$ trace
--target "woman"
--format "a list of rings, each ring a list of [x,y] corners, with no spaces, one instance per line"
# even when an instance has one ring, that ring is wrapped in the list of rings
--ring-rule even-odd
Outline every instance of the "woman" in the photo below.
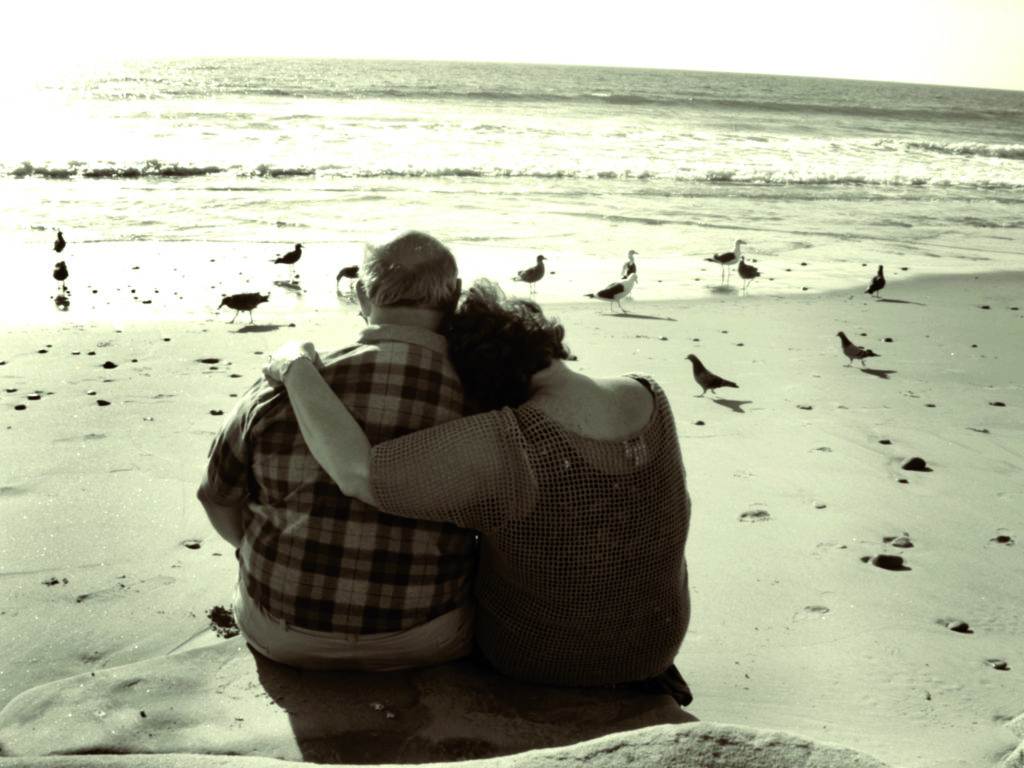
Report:
[[[690,621],[685,551],[690,505],[674,422],[665,394],[651,378],[639,374],[598,380],[570,369],[561,325],[546,318],[534,302],[506,299],[492,283],[479,282],[468,291],[449,325],[449,353],[467,394],[484,412],[371,447],[361,429],[316,371],[313,347],[281,349],[264,370],[269,380],[284,383],[311,453],[344,491],[393,515],[450,522],[481,532],[482,546],[477,585],[477,644],[484,657],[500,672],[531,682],[580,686],[628,685],[671,694],[684,705],[693,698],[672,662]]]

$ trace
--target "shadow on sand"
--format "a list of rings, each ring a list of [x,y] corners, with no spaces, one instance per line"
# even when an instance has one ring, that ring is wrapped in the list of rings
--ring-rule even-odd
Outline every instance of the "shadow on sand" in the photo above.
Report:
[[[737,294],[738,292],[737,288],[728,284],[722,284],[709,287],[709,292],[716,294]]]
[[[875,376],[882,379],[888,380],[892,374],[898,373],[896,370],[888,369],[880,369],[863,367],[860,369],[863,373]]]
[[[742,406],[752,403],[752,401],[748,401],[720,398],[713,398],[712,402],[728,408],[737,413],[745,413]]]
[[[238,327],[235,332],[238,333],[255,333],[270,332],[287,326],[280,324],[250,324]]]
[[[658,316],[634,313],[610,313],[603,313],[605,316],[621,318],[625,318],[649,320],[658,320],[676,322],[676,318],[665,316]]]
[[[894,299],[886,298],[880,298],[876,301],[881,302],[888,303],[909,304],[919,306],[926,306],[926,304],[919,302],[907,300]]]

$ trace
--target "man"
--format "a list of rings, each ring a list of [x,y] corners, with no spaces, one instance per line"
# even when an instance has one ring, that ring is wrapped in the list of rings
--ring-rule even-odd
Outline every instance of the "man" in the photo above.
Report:
[[[234,606],[236,622],[252,647],[267,657],[298,667],[391,670],[444,662],[468,654],[472,647],[471,583],[477,556],[475,534],[450,525],[413,521],[384,515],[355,499],[345,497],[309,453],[285,393],[261,381],[245,393],[213,442],[207,472],[197,494],[217,532],[238,548],[239,580]],[[323,357],[323,375],[375,443],[459,417],[464,411],[462,391],[438,328],[457,302],[461,287],[454,258],[446,247],[425,233],[410,232],[367,253],[355,291],[368,325],[356,344]]]

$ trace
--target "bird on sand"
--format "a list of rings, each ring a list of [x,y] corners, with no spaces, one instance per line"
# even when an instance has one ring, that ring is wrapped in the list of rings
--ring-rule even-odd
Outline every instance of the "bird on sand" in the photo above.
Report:
[[[55,252],[60,253],[65,249],[66,243],[62,231],[58,230],[57,235],[53,248]]]
[[[274,259],[273,263],[278,264],[285,264],[289,266],[289,270],[292,275],[294,275],[294,265],[298,262],[302,255],[302,244],[296,243],[293,250]]]
[[[883,265],[879,265],[877,274],[873,278],[869,287],[865,292],[866,293],[874,295],[878,298],[882,289],[884,289],[886,282],[883,271]]]
[[[545,273],[544,261],[547,259],[542,255],[536,256],[536,264],[532,267],[519,271],[513,280],[527,283],[530,287],[529,292],[532,296],[535,291],[535,284],[544,277]]]
[[[610,284],[601,290],[594,293],[584,294],[588,298],[595,298],[616,304],[624,314],[629,314],[622,306],[620,302],[631,292],[638,279],[635,272],[623,280],[617,281]]]
[[[747,242],[738,238],[735,242],[733,251],[716,254],[707,260],[721,265],[724,279],[728,274],[726,268],[734,265],[741,257],[741,246]]]
[[[235,314],[229,322],[233,324],[237,316],[240,311],[247,311],[250,316],[250,324],[253,324],[252,310],[260,304],[269,300],[269,294],[263,294],[250,292],[248,293],[241,293],[224,296],[220,304],[217,309],[225,306],[235,310]]]
[[[707,390],[711,390],[714,395],[718,394],[714,391],[721,387],[727,387],[738,388],[737,384],[729,380],[723,378],[711,372],[707,369],[696,355],[690,354],[685,357],[690,360],[692,364],[694,381],[702,388],[701,398],[705,395]]]
[[[621,278],[626,280],[630,275],[638,273],[634,257],[639,254],[634,250],[630,250],[627,255],[627,260],[624,264],[622,269]]]
[[[856,345],[850,341],[843,331],[841,331],[836,334],[841,340],[842,351],[848,358],[850,362],[846,365],[849,367],[854,359],[860,359],[863,368],[865,358],[874,357],[880,357],[871,350]]]
[[[60,283],[60,291],[66,291],[66,281],[69,275],[66,263],[62,260],[57,262],[55,265],[52,277]]]
[[[742,256],[741,256],[738,268],[739,275],[744,282],[743,290],[745,291],[749,286],[750,282],[761,274],[758,268],[746,262]]]

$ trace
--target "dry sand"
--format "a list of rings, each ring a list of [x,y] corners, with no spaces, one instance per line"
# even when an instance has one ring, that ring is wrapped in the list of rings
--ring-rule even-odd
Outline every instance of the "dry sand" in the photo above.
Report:
[[[696,694],[690,710],[703,721],[777,729],[858,749],[896,766],[994,766],[1021,741],[1006,724],[1024,711],[1024,611],[1024,398],[1020,339],[1024,328],[1024,273],[891,280],[882,302],[855,291],[788,296],[724,293],[693,301],[626,301],[630,316],[612,316],[605,305],[571,304],[546,307],[564,321],[580,369],[599,376],[638,370],[653,374],[669,394],[678,424],[694,504],[689,556],[694,621],[676,662]],[[362,325],[351,306],[302,312],[269,304],[256,311],[260,325],[226,324],[230,314],[182,321],[135,320],[129,325],[71,324],[6,329],[0,351],[0,630],[0,706],[33,685],[217,641],[207,611],[228,603],[235,575],[230,549],[212,530],[194,496],[210,440],[236,396],[256,377],[264,354],[291,338],[309,338],[324,350],[351,341]],[[691,353],[741,386],[701,398],[684,355]],[[881,357],[848,367],[835,334],[840,329]],[[869,559],[885,554],[903,557],[902,571],[877,567]],[[901,464],[917,455],[931,472],[904,471]]]

